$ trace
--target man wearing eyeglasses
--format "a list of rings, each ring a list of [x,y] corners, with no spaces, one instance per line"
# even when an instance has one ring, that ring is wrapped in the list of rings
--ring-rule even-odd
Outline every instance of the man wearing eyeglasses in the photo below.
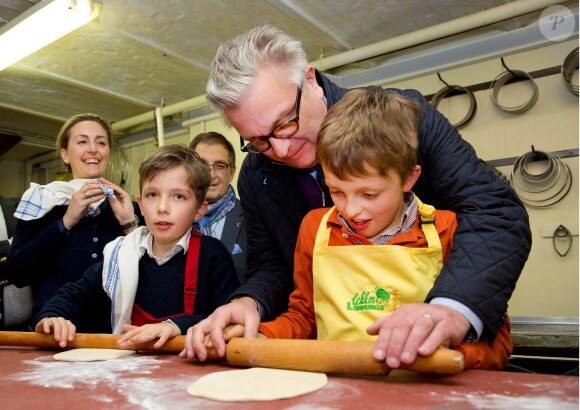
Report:
[[[194,227],[205,234],[218,239],[223,243],[232,256],[240,283],[245,283],[247,268],[246,257],[247,253],[246,244],[246,232],[244,222],[244,215],[240,204],[231,185],[236,170],[234,149],[232,145],[222,134],[212,131],[199,134],[191,141],[190,146],[199,156],[207,161],[211,168],[212,179],[206,197],[209,206],[207,211],[202,218],[194,223]]]
[[[226,326],[237,323],[244,326],[244,337],[256,337],[259,321],[272,319],[286,309],[289,295],[293,289],[293,253],[300,224],[306,213],[314,208],[333,205],[316,163],[315,150],[318,131],[328,109],[348,91],[340,88],[308,64],[301,43],[273,27],[263,25],[220,45],[212,66],[207,91],[210,102],[238,132],[245,144],[242,150],[250,153],[245,159],[238,182],[238,189],[246,218],[248,238],[248,281],[231,296],[231,303],[219,308],[208,318],[189,330],[182,357],[206,358],[206,340],[210,340],[221,356],[225,354],[224,331],[226,339],[240,332],[228,333]],[[439,209],[448,209],[456,212],[458,220],[452,251],[425,302],[397,310],[385,319],[379,337],[388,342],[386,352],[374,352],[375,358],[382,358],[391,369],[414,361],[417,355],[431,355],[439,346],[494,337],[506,314],[508,300],[530,251],[531,239],[527,214],[513,190],[478,159],[472,147],[462,139],[455,128],[415,90],[389,90],[420,102],[421,108],[418,163],[423,171],[413,190],[421,199]]]

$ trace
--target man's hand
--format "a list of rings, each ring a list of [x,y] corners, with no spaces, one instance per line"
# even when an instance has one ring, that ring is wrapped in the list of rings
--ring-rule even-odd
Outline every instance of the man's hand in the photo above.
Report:
[[[201,361],[207,360],[207,347],[215,347],[219,357],[224,357],[226,350],[225,341],[232,337],[241,336],[241,328],[237,327],[227,328],[231,330],[226,331],[227,326],[233,324],[238,324],[243,326],[243,337],[250,338],[256,338],[260,319],[255,300],[250,297],[241,297],[235,301],[217,308],[211,315],[194,326],[188,329],[184,346],[184,350],[180,353],[180,357],[185,358],[197,358]]]
[[[42,319],[35,327],[35,332],[48,334],[53,333],[55,341],[58,343],[61,348],[66,348],[67,342],[71,342],[74,340],[76,333],[76,326],[69,321],[61,317],[48,317]]]
[[[172,337],[177,336],[181,334],[180,329],[174,324],[170,322],[161,322],[163,323],[147,324],[140,327],[126,324],[123,327],[124,334],[119,338],[118,343],[120,348],[125,349],[137,344],[145,343],[156,339],[160,339],[152,346],[156,349],[163,347],[167,340]]]
[[[444,306],[421,303],[419,304],[404,304],[389,316],[379,319],[366,329],[368,334],[378,335],[373,354],[374,358],[380,361],[386,361],[386,365],[392,369],[398,368],[401,363],[409,364],[413,363],[418,355],[429,356],[433,354],[438,347],[445,345],[457,346],[462,342],[470,327],[470,323],[462,314],[451,308]]]

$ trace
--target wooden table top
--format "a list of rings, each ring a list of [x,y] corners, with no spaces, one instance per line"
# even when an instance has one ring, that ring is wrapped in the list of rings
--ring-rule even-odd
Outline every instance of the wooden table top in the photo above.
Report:
[[[329,384],[319,391],[291,399],[263,402],[224,403],[189,396],[185,389],[199,378],[211,372],[234,369],[223,362],[203,363],[181,359],[175,354],[139,354],[127,359],[106,362],[76,363],[54,361],[52,357],[57,351],[0,347],[0,406],[5,409],[62,409],[72,405],[81,410],[101,408],[114,409],[166,409],[173,410],[199,408],[274,409],[326,409],[349,408],[377,409],[381,408],[404,409],[511,409],[556,409],[561,410],[578,409],[578,377],[504,372],[469,371],[453,376],[431,376],[396,370],[386,377],[361,377],[329,376]]]

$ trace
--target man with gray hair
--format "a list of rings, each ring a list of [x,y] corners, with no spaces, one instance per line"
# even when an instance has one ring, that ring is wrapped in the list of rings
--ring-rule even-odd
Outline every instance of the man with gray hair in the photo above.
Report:
[[[227,325],[243,324],[245,337],[256,337],[259,320],[271,320],[287,308],[289,294],[293,289],[293,259],[298,230],[303,217],[313,208],[333,205],[315,154],[318,131],[327,111],[348,91],[337,86],[308,63],[300,42],[271,26],[262,25],[221,45],[212,64],[207,89],[209,101],[239,133],[243,143],[242,151],[250,153],[245,159],[238,182],[238,189],[247,224],[248,244],[248,280],[230,298],[230,303],[219,308],[208,318],[189,330],[182,357],[195,357],[205,361],[209,340],[222,357],[225,353],[224,340],[232,336]],[[421,199],[439,209],[448,209],[457,213],[458,223],[451,254],[424,303],[402,306],[383,321],[373,355],[392,369],[414,361],[417,355],[430,355],[441,345],[456,345],[466,340],[493,339],[506,314],[507,304],[530,250],[531,238],[527,213],[513,190],[478,159],[474,150],[459,134],[456,129],[415,90],[388,89],[419,102],[421,109],[418,162],[423,173],[412,189]],[[403,219],[398,231],[405,232]]]

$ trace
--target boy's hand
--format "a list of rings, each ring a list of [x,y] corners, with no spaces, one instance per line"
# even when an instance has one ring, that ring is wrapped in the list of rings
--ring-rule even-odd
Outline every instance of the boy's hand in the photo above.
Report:
[[[65,348],[68,342],[70,342],[74,340],[76,332],[76,326],[69,321],[61,317],[47,317],[49,318],[44,318],[35,326],[35,332],[48,334],[53,333],[55,341],[58,343],[61,348]]]
[[[223,338],[224,342],[228,342],[230,340],[235,337],[244,337],[244,326],[239,324],[231,324],[227,325],[223,331]],[[186,359],[188,358],[187,351],[191,344],[191,336],[194,329],[192,327],[188,329],[184,350],[178,355],[182,358]],[[203,343],[206,349],[209,349],[213,347],[210,334],[206,334]],[[189,345],[188,344],[188,339],[190,340]]]
[[[431,356],[439,346],[455,346],[460,344],[469,330],[471,324],[461,313],[447,306],[418,303],[401,305],[398,309],[389,316],[379,319],[366,329],[368,334],[379,335],[374,347],[373,355],[376,360],[386,361],[387,368],[397,369],[401,363],[409,364],[413,363],[418,355],[425,356]]]
[[[226,342],[236,337],[242,337],[244,336],[245,328],[243,325],[237,324],[231,324],[225,327],[223,334],[224,340]],[[211,347],[211,342],[209,336],[210,335],[206,335],[206,346]]]
[[[139,327],[127,324],[123,325],[123,329],[126,333],[119,338],[118,343],[120,348],[127,348],[133,345],[149,342],[158,338],[160,339],[154,344],[154,348],[158,349],[162,347],[169,338],[177,336],[181,334],[180,329],[174,324],[170,322],[163,322],[156,324],[147,324]]]
[[[235,301],[222,306],[216,309],[211,315],[194,326],[188,329],[185,342],[184,349],[180,354],[180,358],[197,358],[203,362],[207,357],[207,347],[215,347],[219,357],[224,357],[226,349],[225,341],[234,336],[239,336],[235,327],[233,335],[226,335],[228,325],[239,324],[243,326],[243,337],[250,338],[256,338],[260,319],[255,300],[250,297],[241,297]]]

